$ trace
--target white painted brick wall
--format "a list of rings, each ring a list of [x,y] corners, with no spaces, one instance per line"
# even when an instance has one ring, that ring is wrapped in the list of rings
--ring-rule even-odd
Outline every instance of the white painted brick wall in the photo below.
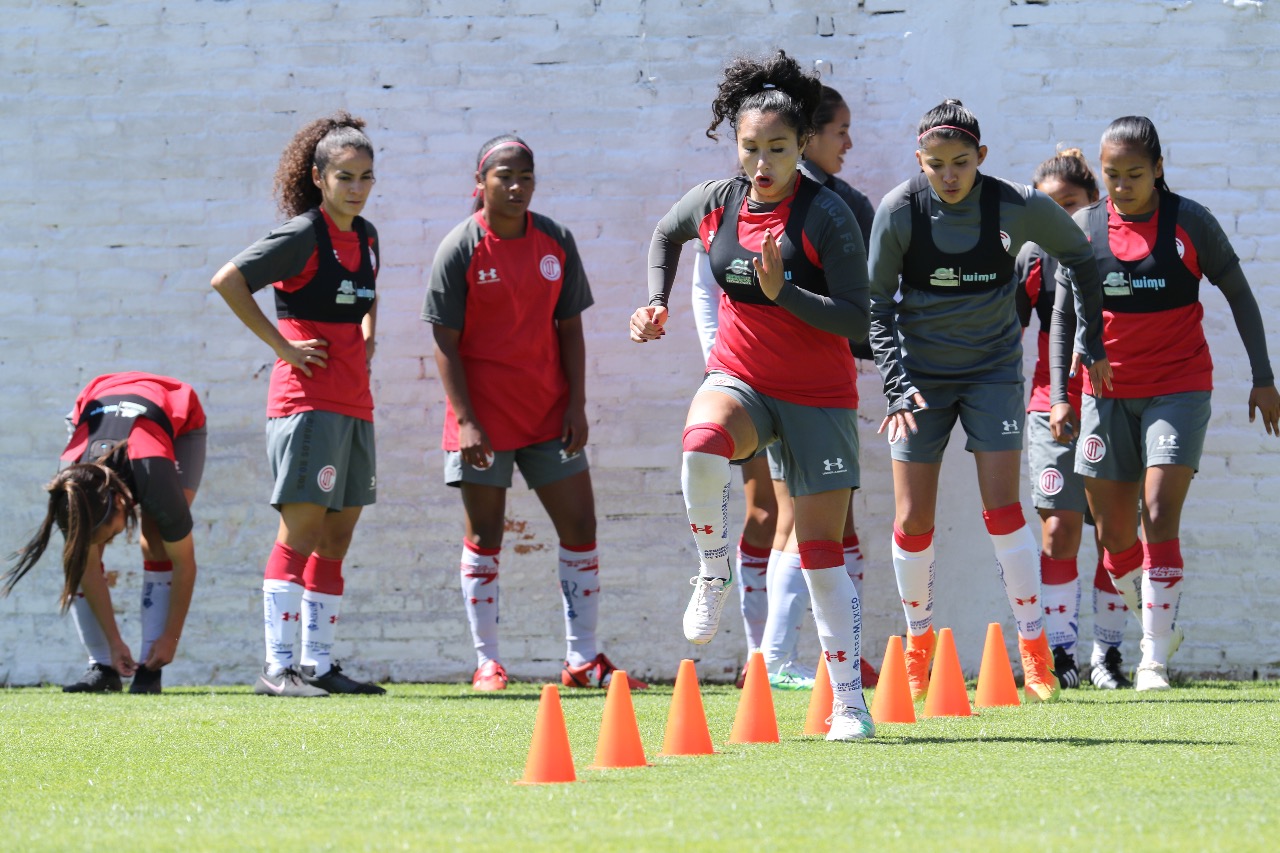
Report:
[[[1132,111],[1153,116],[1166,140],[1169,183],[1215,209],[1234,240],[1268,318],[1280,307],[1271,283],[1280,273],[1280,190],[1270,166],[1280,105],[1280,13],[1275,5],[1102,0],[969,4],[932,0],[776,0],[771,4],[741,0],[365,0],[361,3],[185,0],[161,6],[147,0],[6,0],[0,32],[0,138],[6,158],[0,255],[9,320],[0,332],[0,457],[5,487],[0,542],[17,547],[40,519],[39,495],[64,439],[61,416],[84,381],[102,370],[141,369],[174,374],[195,384],[210,411],[210,462],[196,510],[200,579],[179,659],[170,670],[173,682],[247,682],[260,660],[260,571],[274,534],[261,430],[269,352],[238,324],[207,284],[216,268],[276,222],[269,187],[279,149],[303,122],[341,106],[365,117],[378,150],[379,185],[368,212],[385,238],[377,377],[381,502],[364,515],[348,561],[348,596],[338,653],[359,674],[402,679],[460,679],[473,667],[456,578],[461,516],[456,494],[439,484],[442,396],[428,331],[416,317],[434,246],[468,210],[474,150],[493,133],[517,130],[538,152],[540,185],[535,207],[575,230],[598,302],[586,316],[595,474],[605,590],[602,637],[614,659],[642,673],[671,678],[681,656],[699,656],[705,677],[728,676],[742,658],[741,622],[732,614],[710,648],[689,647],[678,630],[694,559],[679,494],[678,432],[701,366],[683,295],[677,294],[670,338],[641,352],[625,340],[625,316],[644,299],[644,257],[654,222],[691,184],[732,170],[732,146],[702,136],[719,70],[729,55],[781,46],[808,64],[823,58],[853,108],[855,148],[846,177],[875,199],[912,173],[913,128],[920,113],[946,96],[960,96],[979,114],[991,152],[987,171],[1021,180],[1061,142],[1093,153],[1108,120]],[[1247,677],[1280,673],[1280,642],[1269,628],[1280,597],[1268,578],[1279,557],[1274,521],[1280,454],[1245,414],[1249,370],[1223,299],[1207,287],[1204,294],[1219,386],[1206,460],[1189,498],[1183,536],[1189,569],[1182,615],[1191,637],[1179,660],[1185,669]],[[1000,619],[1014,636],[979,517],[971,459],[956,448],[945,464],[939,514],[939,624],[955,627],[965,667],[976,669],[986,621]],[[516,676],[554,675],[562,649],[554,532],[532,496],[519,487],[509,497],[514,532],[503,557],[503,653]],[[70,621],[56,616],[57,569],[50,558],[0,606],[0,680],[18,684],[68,679],[82,660]],[[882,407],[876,375],[862,375],[865,487],[855,500],[867,557],[866,654],[878,662],[887,634],[902,629],[887,551],[892,506],[886,449],[873,433]],[[108,553],[124,635],[136,644],[140,562],[132,549],[115,545]]]

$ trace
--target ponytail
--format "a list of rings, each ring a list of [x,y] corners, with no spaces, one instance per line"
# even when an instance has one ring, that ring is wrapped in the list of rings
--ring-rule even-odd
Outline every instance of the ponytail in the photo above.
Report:
[[[816,130],[814,115],[822,101],[823,87],[816,76],[806,73],[795,60],[779,49],[776,56],[766,60],[737,58],[726,68],[712,107],[713,119],[705,134],[710,138],[717,139],[716,128],[726,120],[736,133],[739,117],[746,111],[756,111],[777,114],[796,132],[798,142],[803,146]]]
[[[95,462],[74,464],[62,470],[45,488],[49,496],[46,516],[35,533],[24,547],[10,556],[15,565],[0,577],[0,597],[8,595],[16,583],[32,569],[46,551],[55,523],[64,535],[63,561],[64,583],[59,600],[60,610],[65,614],[79,588],[90,552],[95,531],[115,517],[117,496],[123,497],[126,529],[131,532],[136,528],[137,521],[133,497],[123,479],[106,465]]]
[[[1103,133],[1100,144],[1104,146],[1110,144],[1138,147],[1145,151],[1153,167],[1162,159],[1160,138],[1153,122],[1147,116],[1124,116],[1113,121]],[[1157,190],[1167,193],[1171,192],[1162,174],[1154,180]]]
[[[314,120],[298,131],[283,152],[274,178],[274,191],[280,211],[288,217],[293,217],[319,206],[322,200],[322,193],[311,178],[313,166],[323,174],[332,158],[345,148],[354,148],[374,158],[372,143],[363,132],[366,122],[341,110],[332,117]]]

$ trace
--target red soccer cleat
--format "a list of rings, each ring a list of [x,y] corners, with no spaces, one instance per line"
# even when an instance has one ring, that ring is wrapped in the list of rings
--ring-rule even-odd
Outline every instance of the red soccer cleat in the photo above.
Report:
[[[579,666],[572,666],[566,662],[562,671],[562,684],[566,687],[606,687],[611,679],[611,675],[618,668],[601,652],[592,660]],[[631,690],[647,689],[649,685],[627,674],[628,684]]]
[[[503,690],[507,687],[508,677],[504,667],[499,662],[490,660],[477,669],[473,677],[472,686],[474,690],[482,692],[491,692]]]

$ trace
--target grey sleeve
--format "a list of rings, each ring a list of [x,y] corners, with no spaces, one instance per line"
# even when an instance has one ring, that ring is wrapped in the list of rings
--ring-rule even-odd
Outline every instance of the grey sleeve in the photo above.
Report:
[[[830,297],[803,290],[786,281],[774,302],[813,327],[856,341],[866,341],[869,328],[869,293],[865,249],[859,234],[855,233],[852,213],[834,193],[829,193],[829,201],[840,208],[836,213],[816,202],[810,206],[803,229],[821,259]]]
[[[310,219],[298,216],[279,226],[238,254],[232,261],[244,277],[251,292],[256,292],[271,284],[288,279],[301,273],[316,247],[314,230]]]
[[[897,302],[903,258],[910,240],[910,211],[900,205],[897,192],[886,197],[877,210],[873,222],[869,263],[870,342],[877,367],[882,375],[884,394],[888,402],[888,413],[911,409],[911,395],[917,391],[902,365],[896,326]],[[895,208],[904,212],[896,218],[904,221],[895,224]]]
[[[577,316],[591,306],[594,301],[586,274],[572,234],[568,229],[560,226],[556,232],[556,236],[564,250],[565,259],[561,292],[553,315],[555,320],[562,320]]]
[[[703,217],[715,208],[714,189],[728,182],[710,181],[696,186],[680,199],[660,221],[654,231],[648,256],[648,271],[647,280],[649,297],[648,304],[665,306],[675,281],[682,243],[698,238],[698,227]]]
[[[1064,285],[1060,277],[1058,278],[1049,332],[1050,382],[1050,405],[1069,402],[1067,391],[1068,375],[1077,325],[1075,304],[1076,300],[1070,292],[1070,285]]]
[[[869,251],[872,229],[875,213],[875,208],[866,196],[858,192],[853,203],[850,203],[850,207],[853,212],[863,239],[864,247]]]
[[[1094,254],[1084,229],[1089,208],[1078,212],[1076,220],[1048,196],[1037,190],[1027,200],[1028,229],[1029,239],[1034,240],[1046,254],[1060,262],[1055,284],[1061,291],[1064,281],[1068,282],[1067,292],[1075,297],[1075,313],[1085,321],[1077,332],[1077,348],[1087,365],[1106,358],[1103,337],[1102,297],[1101,280]]]
[[[457,330],[463,330],[468,289],[467,273],[474,250],[475,241],[467,239],[469,219],[451,231],[438,248],[432,264],[428,288],[424,299],[421,318],[430,323]]]

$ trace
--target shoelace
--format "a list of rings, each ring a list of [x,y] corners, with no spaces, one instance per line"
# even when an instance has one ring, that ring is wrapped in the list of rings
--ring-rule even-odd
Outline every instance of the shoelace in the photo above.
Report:
[[[700,617],[709,615],[713,607],[711,601],[712,597],[712,585],[717,579],[698,576],[691,579],[691,584],[695,586],[695,611]],[[714,592],[723,592],[723,586]]]

